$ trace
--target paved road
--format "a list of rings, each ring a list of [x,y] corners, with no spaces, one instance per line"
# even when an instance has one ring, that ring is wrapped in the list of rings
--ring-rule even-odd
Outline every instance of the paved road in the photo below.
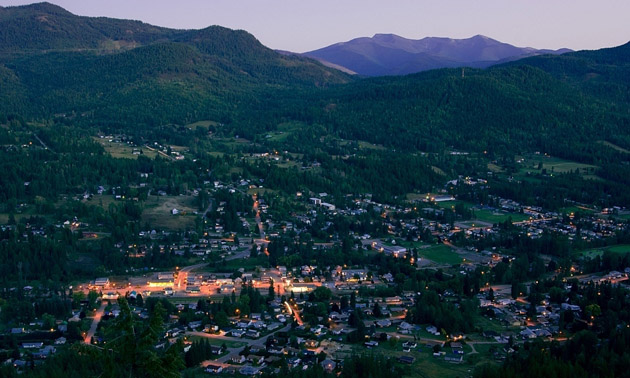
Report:
[[[160,150],[156,149],[153,148],[147,145],[143,146],[151,151],[159,153],[158,154],[171,160],[175,160],[176,159]]]
[[[255,221],[256,221],[259,232],[260,239],[256,240],[255,239],[256,244],[261,245],[262,243],[265,252],[266,252],[266,248],[265,248],[264,244],[268,243],[261,219],[260,215],[259,204],[258,199],[257,201],[257,196],[255,194],[252,196],[253,202],[254,200],[253,206],[253,210],[255,214]]]
[[[246,248],[241,251],[239,251],[232,255],[225,258],[226,261],[238,259],[242,259],[250,257],[250,249],[248,248]]]
[[[298,307],[295,305],[291,305],[289,302],[285,301],[284,303],[287,307],[290,312],[295,318],[295,319],[298,324],[299,325],[303,325],[303,322],[300,315]]]
[[[179,271],[176,286],[179,289],[183,287],[184,292],[185,291],[186,285],[185,283],[187,279],[188,275],[189,272],[207,265],[207,263],[199,263],[201,264],[190,265],[192,266],[187,266],[183,268]]]
[[[95,315],[93,319],[92,324],[84,340],[85,344],[91,344],[91,341],[94,336],[97,329],[98,325],[101,320],[104,313],[105,307],[107,306],[107,302],[103,301],[101,305],[96,311]]]
[[[284,331],[285,332],[291,329],[291,325],[290,324],[258,339],[246,339],[221,335],[210,334],[202,332],[188,332],[185,334],[189,335],[227,341],[240,342],[246,342],[250,347],[254,346],[259,347],[265,347],[268,338],[278,332]],[[228,353],[216,360],[206,361],[204,365],[211,363],[216,365],[229,366],[225,364],[234,356],[238,356],[243,347],[238,347],[236,348],[228,348]]]

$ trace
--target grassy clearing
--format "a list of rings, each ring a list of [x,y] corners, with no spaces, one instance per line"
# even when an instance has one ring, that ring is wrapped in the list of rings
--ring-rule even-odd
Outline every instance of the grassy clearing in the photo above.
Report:
[[[203,127],[216,126],[220,125],[217,122],[209,120],[202,120],[204,121],[199,121],[194,123],[188,124],[185,127],[195,130],[197,127]]]
[[[145,208],[142,214],[142,222],[145,222],[154,227],[172,230],[184,230],[193,227],[196,216],[194,213],[195,209],[194,204],[194,198],[191,196],[151,196],[145,203]],[[174,209],[178,209],[181,214],[174,215],[170,212]]]
[[[487,167],[490,172],[496,173],[500,173],[504,171],[501,167],[493,163],[489,163],[488,162]]]
[[[140,155],[134,155],[133,152],[135,150],[141,151],[143,156],[145,156],[153,160],[157,154],[157,151],[152,151],[146,148],[142,147],[135,146],[131,146],[125,143],[115,142],[109,142],[109,140],[102,138],[94,137],[93,139],[101,145],[109,155],[115,158],[137,159]]]
[[[276,165],[280,168],[284,168],[299,167],[301,166],[301,163],[294,161],[284,161],[279,163]]]
[[[509,213],[500,211],[484,210],[475,210],[474,212],[476,219],[485,222],[493,224],[496,223],[501,223],[507,221],[510,217],[512,220],[512,222],[518,222],[523,221],[529,219],[529,216],[525,214],[515,213]]]
[[[400,365],[406,367],[404,377],[417,377],[421,378],[440,377],[453,378],[460,377],[471,376],[474,366],[465,362],[461,364],[455,364],[444,361],[444,357],[434,357],[431,350],[419,344],[418,348],[408,353],[402,352],[400,342],[393,346],[388,342],[383,342],[378,347],[367,351],[365,347],[358,345],[352,345],[350,354],[372,353],[396,359],[401,356],[411,356],[417,360],[411,365]],[[467,357],[466,355],[463,360],[466,361]]]
[[[434,172],[442,176],[446,176],[446,174],[443,170],[438,167],[434,166],[431,167]]]
[[[361,149],[368,149],[382,151],[386,150],[386,148],[385,147],[381,145],[377,145],[364,141],[358,141],[358,144]]]
[[[606,250],[612,253],[623,254],[630,253],[630,244],[621,244],[623,245],[609,246],[611,247],[596,248],[582,251],[577,253],[580,256],[589,258],[593,258],[599,255],[600,257]]]
[[[621,245],[613,246],[608,248],[609,251],[615,253],[622,253],[620,254],[630,253],[630,244],[625,244],[627,245]]]
[[[18,224],[22,219],[27,219],[33,215],[31,214],[27,214],[25,213],[17,214],[18,213],[14,214],[14,218]],[[0,213],[0,224],[8,224],[9,220],[9,214],[7,213]]]
[[[483,316],[478,316],[475,322],[475,326],[485,331],[490,330],[495,331],[499,333],[504,332],[509,329],[498,320],[493,320]],[[480,337],[477,341],[484,341],[486,340]]]
[[[266,141],[277,142],[282,142],[286,141],[288,137],[292,135],[293,133],[298,132],[305,127],[305,124],[298,122],[284,122],[277,125],[277,131],[272,131],[267,133],[265,137]]]
[[[274,194],[278,192],[278,191],[274,189],[262,188],[251,188],[247,190],[247,193],[250,195],[259,194],[263,195],[268,194]]]
[[[576,206],[571,206],[560,209],[560,212],[566,214],[576,213],[580,212],[585,213],[592,213],[595,211],[594,210]]]
[[[533,174],[538,174],[542,172],[542,170],[546,170],[547,174],[574,172],[578,169],[581,175],[592,175],[599,167],[594,165],[579,163],[554,157],[541,155],[531,155],[525,158],[524,167],[518,172],[522,175]],[[542,169],[538,169],[540,163],[542,163]]]
[[[611,148],[617,151],[624,153],[630,154],[630,151],[614,144],[610,142],[602,140],[601,139],[598,143]]]
[[[425,248],[418,248],[418,255],[422,257],[435,262],[439,264],[444,264],[453,265],[462,263],[462,258],[454,251],[450,247],[443,245],[436,245]]]
[[[525,214],[515,213],[510,213],[498,210],[475,209],[474,211],[475,219],[484,222],[491,224],[504,222],[511,217],[513,222],[520,222],[529,219],[529,216]],[[473,203],[455,200],[453,201],[438,202],[437,206],[444,209],[451,209],[459,204],[463,204],[467,208],[475,207]]]
[[[271,132],[267,134],[266,139],[266,140],[274,142],[285,142],[291,133],[287,132]]]
[[[474,205],[471,203],[465,202],[463,201],[455,200],[453,201],[447,201],[437,202],[436,205],[441,208],[445,209],[449,209],[453,208],[458,204],[465,204],[463,205],[467,207],[471,207]]]
[[[121,202],[121,201],[114,199],[116,198],[112,195],[96,195],[90,199],[85,199],[81,201],[89,205],[98,206],[106,210],[108,209],[110,204],[113,203],[117,202]]]
[[[439,377],[450,378],[470,376],[474,367],[465,363],[461,364],[455,364],[444,361],[443,358],[436,358],[429,354],[424,354],[413,364],[408,377]]]

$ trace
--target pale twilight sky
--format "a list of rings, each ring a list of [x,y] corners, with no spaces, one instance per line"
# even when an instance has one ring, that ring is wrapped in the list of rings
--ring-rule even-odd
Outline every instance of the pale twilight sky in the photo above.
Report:
[[[128,0],[48,0],[78,15],[99,16],[139,20],[155,25],[184,29],[198,29],[213,25],[247,30],[269,48],[303,52],[313,50],[327,45],[377,33],[392,33],[414,39],[430,36],[465,38],[480,34],[521,47],[591,49],[621,45],[630,40],[630,0],[380,0]],[[0,6],[23,5],[34,1],[14,0],[0,0]]]

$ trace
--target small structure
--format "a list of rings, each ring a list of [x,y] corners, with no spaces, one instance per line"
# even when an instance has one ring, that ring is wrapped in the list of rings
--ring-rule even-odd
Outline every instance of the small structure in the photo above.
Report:
[[[206,366],[205,371],[205,372],[213,374],[218,374],[222,373],[223,369],[223,367],[219,365],[210,364]]]
[[[415,362],[415,358],[411,356],[400,356],[398,359],[399,362],[407,364],[412,364]]]
[[[43,347],[43,342],[28,342],[26,343],[22,343],[22,347],[25,349],[39,349]]]
[[[261,370],[252,366],[243,366],[240,370],[239,368],[239,372],[241,375],[252,376],[259,374],[260,371]]]
[[[94,284],[94,286],[99,287],[105,287],[109,286],[110,283],[109,278],[103,277],[105,278],[99,278],[95,279]]]
[[[336,362],[330,359],[325,359],[320,364],[324,370],[328,373],[332,373],[335,369],[337,365]]]

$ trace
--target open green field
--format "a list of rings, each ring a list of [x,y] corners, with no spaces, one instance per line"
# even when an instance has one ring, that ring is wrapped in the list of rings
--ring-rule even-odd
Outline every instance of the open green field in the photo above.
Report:
[[[500,173],[504,171],[501,167],[493,163],[489,163],[488,162],[487,167],[490,172],[496,173]]]
[[[471,376],[474,367],[466,363],[459,364],[455,364],[444,361],[443,357],[433,357],[432,354],[426,353],[419,353],[421,355],[415,359],[417,360],[411,365],[407,377],[420,377],[424,378],[437,377],[451,378]],[[413,352],[415,358],[418,353],[414,353]]]
[[[462,263],[462,258],[454,251],[449,247],[445,245],[437,245],[426,248],[418,248],[418,255],[423,258],[433,261],[440,264],[446,264],[453,265]]]
[[[454,200],[452,201],[447,201],[437,202],[436,205],[441,208],[446,209],[451,209],[455,207],[457,205],[461,203],[462,204],[466,207],[469,208],[474,206],[474,204],[472,203],[458,200]]]
[[[14,219],[18,222],[19,222],[23,219],[27,219],[27,218],[31,217],[32,214],[27,214],[21,213],[23,214],[14,214]],[[8,224],[9,220],[9,214],[7,213],[0,213],[0,224]]]
[[[580,163],[549,156],[539,155],[530,155],[525,157],[524,167],[520,171],[521,175],[526,175],[528,172],[532,174],[537,174],[541,172],[538,168],[538,164],[542,162],[542,169],[546,169],[548,174],[574,172],[579,169],[581,175],[586,175],[591,174],[599,168],[594,165]]]
[[[495,331],[499,333],[504,332],[509,329],[498,320],[494,319],[490,319],[486,317],[478,315],[475,321],[475,326],[484,331],[489,330]],[[475,340],[480,341],[485,341],[485,339],[480,336]]]
[[[291,161],[287,161],[283,160],[283,161],[277,163],[277,165],[279,168],[283,168],[300,167],[301,165],[302,164],[298,162],[293,160]]]
[[[620,245],[591,249],[578,252],[578,255],[585,257],[592,258],[599,255],[600,257],[606,251],[614,253],[623,254],[630,253],[630,244],[622,244]]]
[[[366,150],[372,150],[383,151],[387,149],[384,146],[370,143],[370,142],[360,140],[356,141],[346,140],[343,139],[339,140],[339,145],[346,146],[352,143],[356,143],[357,144],[359,149]]]
[[[518,222],[528,220],[529,216],[525,214],[517,213],[509,213],[501,211],[497,211],[487,210],[474,210],[475,218],[481,221],[491,223],[501,223],[507,221],[510,217],[513,222]]]
[[[266,134],[266,140],[274,142],[284,142],[289,137],[290,133],[291,132],[287,132],[278,131],[274,132],[271,132]]]
[[[218,123],[214,121],[208,120],[202,120],[204,121],[199,121],[194,123],[188,124],[185,127],[195,130],[197,127],[205,127],[214,126],[218,126]]]
[[[157,151],[152,151],[144,147],[138,147],[140,146],[133,147],[125,143],[111,142],[104,138],[93,137],[93,139],[101,145],[105,150],[109,154],[114,158],[118,158],[137,159],[140,155],[134,155],[133,152],[134,149],[141,151],[143,156],[145,156],[153,160],[157,154]]]
[[[282,142],[286,141],[289,136],[307,126],[301,122],[293,121],[291,122],[286,122],[278,124],[276,131],[272,131],[267,133],[265,137],[266,140],[274,142]]]
[[[142,222],[147,223],[153,227],[161,228],[171,230],[184,230],[194,226],[196,215],[194,215],[195,208],[194,205],[194,197],[190,196],[151,196],[144,204],[144,210],[142,214]],[[171,214],[172,209],[178,209],[181,213],[177,215]]]
[[[115,195],[109,195],[105,194],[101,195],[96,194],[90,199],[83,199],[82,202],[89,205],[98,206],[106,210],[108,209],[110,204],[112,203],[121,202],[120,200],[116,200],[114,196]]]
[[[584,207],[572,206],[568,206],[570,207],[565,207],[560,209],[560,212],[566,214],[576,213],[580,212],[589,214],[594,212],[595,211]]]
[[[434,357],[431,350],[420,343],[417,348],[408,353],[402,352],[401,342],[396,343],[396,345],[392,347],[389,342],[383,342],[377,347],[367,353],[379,354],[396,359],[401,356],[410,356],[416,359],[414,363],[410,365],[403,365],[406,369],[404,376],[409,377],[429,378],[438,377],[454,378],[471,376],[474,369],[474,365],[467,362],[469,356],[478,356],[469,354],[467,349],[464,358],[464,362],[460,364],[456,364],[444,361],[444,357]],[[354,353],[366,353],[366,347],[355,345],[351,347]],[[480,355],[474,359],[484,360],[485,356]]]
[[[473,209],[475,218],[477,220],[491,224],[504,222],[511,217],[513,222],[520,222],[529,219],[529,216],[525,214],[515,213],[510,213],[498,210],[492,210],[480,209],[482,210]],[[437,206],[444,209],[453,209],[456,205],[461,204],[468,208],[474,207],[473,203],[456,200],[454,201],[437,202]]]
[[[362,149],[366,149],[377,150],[382,151],[387,149],[384,147],[385,146],[373,144],[365,141],[358,141],[359,147]]]
[[[625,244],[627,245],[621,245],[613,246],[608,248],[609,251],[615,253],[622,253],[620,254],[630,253],[630,244]]]

